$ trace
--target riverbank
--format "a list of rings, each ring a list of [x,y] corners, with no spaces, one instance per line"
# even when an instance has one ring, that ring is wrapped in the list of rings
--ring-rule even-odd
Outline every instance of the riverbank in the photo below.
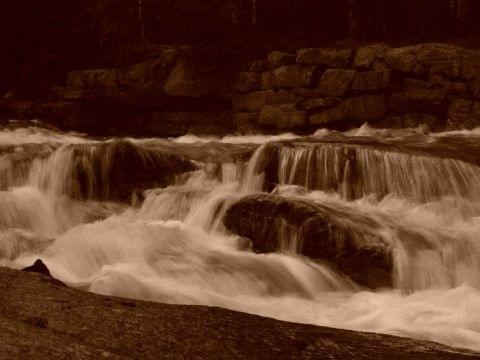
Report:
[[[173,305],[130,300],[93,294],[65,287],[49,278],[39,274],[22,272],[0,267],[0,343],[2,347],[0,359],[98,359],[102,358],[117,359],[194,359],[372,359],[479,359],[479,355],[430,342],[377,334],[357,332],[283,322],[272,319],[212,307]]]

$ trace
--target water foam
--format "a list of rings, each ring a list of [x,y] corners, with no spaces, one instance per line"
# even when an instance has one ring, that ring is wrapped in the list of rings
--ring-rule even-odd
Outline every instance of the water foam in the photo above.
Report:
[[[11,170],[10,181],[0,194],[0,264],[20,268],[41,257],[54,276],[72,286],[97,293],[162,302],[219,306],[295,322],[393,334],[437,341],[449,345],[480,350],[480,284],[477,276],[480,268],[480,203],[477,199],[479,169],[475,163],[454,157],[406,153],[400,148],[384,152],[381,147],[388,141],[411,143],[412,136],[428,140],[425,146],[433,148],[453,139],[476,143],[477,132],[429,134],[424,131],[379,131],[363,128],[356,132],[340,134],[341,142],[331,141],[331,131],[320,131],[316,137],[299,139],[292,135],[276,138],[271,137],[208,139],[203,146],[207,154],[209,148],[221,151],[220,142],[266,143],[275,140],[279,150],[276,194],[313,203],[331,210],[339,222],[361,234],[376,235],[393,248],[395,288],[374,291],[358,286],[327,263],[306,258],[298,254],[294,245],[295,230],[286,227],[282,233],[285,238],[277,253],[259,254],[252,251],[250,241],[228,233],[222,226],[222,216],[230,204],[246,195],[261,192],[270,175],[266,173],[266,162],[271,161],[270,145],[258,146],[248,165],[228,157],[216,164],[214,155],[195,158],[201,168],[166,187],[147,191],[142,205],[138,208],[90,199],[94,191],[86,193],[86,201],[76,198],[72,189],[72,167],[79,158],[69,155],[81,148],[82,158],[87,158],[100,147],[110,147],[112,142],[87,141],[56,133],[53,137],[30,130],[15,130],[19,135],[10,140],[0,134],[0,143],[21,146],[32,142],[53,144],[45,154],[36,156],[17,175],[14,163],[5,166]],[[132,140],[133,147],[147,152],[157,148],[178,150],[183,156],[197,152],[199,139],[184,138],[173,141]],[[378,149],[358,144],[358,138],[378,136]],[[352,172],[361,179],[356,185],[346,184]],[[355,159],[350,159],[344,148],[356,147]],[[102,172],[92,168],[91,179],[102,179]],[[329,143],[318,145],[318,137],[329,138]],[[368,219],[373,228],[359,219]],[[299,147],[290,143],[300,141],[303,145]]]

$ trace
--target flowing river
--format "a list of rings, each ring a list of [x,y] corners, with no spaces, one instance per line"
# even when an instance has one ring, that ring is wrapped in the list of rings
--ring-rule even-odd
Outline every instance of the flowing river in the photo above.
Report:
[[[167,303],[218,306],[288,321],[412,337],[480,351],[480,130],[439,133],[428,133],[422,129],[384,130],[366,126],[343,133],[321,130],[310,136],[298,137],[292,134],[273,136],[230,136],[220,139],[189,136],[173,139],[95,139],[30,125],[12,123],[0,130],[0,265],[20,269],[41,258],[55,277],[72,287],[97,293]],[[334,221],[356,234],[358,242],[375,238],[387,247],[392,255],[391,286],[373,287],[364,286],[321,257],[309,257],[299,252],[299,231],[288,226],[277,230],[282,238],[276,252],[253,251],[251,241],[228,230],[223,221],[228,207],[239,200],[268,192],[272,196],[314,205],[325,210]]]

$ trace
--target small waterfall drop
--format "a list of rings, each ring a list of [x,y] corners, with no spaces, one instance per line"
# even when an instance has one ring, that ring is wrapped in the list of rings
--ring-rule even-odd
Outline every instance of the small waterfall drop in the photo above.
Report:
[[[392,131],[363,128],[344,133],[323,130],[310,137],[288,135],[271,137],[253,136],[204,139],[188,136],[177,139],[96,139],[37,128],[0,129],[0,265],[21,268],[41,257],[54,276],[70,286],[97,293],[161,302],[218,306],[295,322],[393,334],[437,341],[450,345],[480,350],[480,280],[480,168],[476,154],[480,136],[477,131],[435,134],[410,131]],[[260,252],[256,236],[237,235],[224,224],[230,208],[248,198],[261,203],[256,209],[243,211],[238,227],[258,230],[258,236],[275,242],[272,250]],[[356,280],[370,261],[388,262],[392,287],[370,288]]]

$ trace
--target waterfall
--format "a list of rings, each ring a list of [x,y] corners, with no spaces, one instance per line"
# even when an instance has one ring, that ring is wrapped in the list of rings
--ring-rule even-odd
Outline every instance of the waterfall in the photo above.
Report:
[[[410,199],[417,202],[426,202],[435,200],[445,196],[457,196],[465,198],[477,198],[480,194],[480,167],[461,160],[387,151],[355,145],[335,144],[326,144],[309,144],[298,146],[283,145],[278,152],[278,173],[275,178],[279,185],[298,185],[310,190],[318,190],[335,192],[340,194],[347,199],[352,198],[358,199],[366,196],[374,195],[381,198],[389,194]],[[248,171],[253,172],[247,182],[254,178],[258,170],[252,167]]]
[[[322,130],[311,136],[229,136],[222,139],[187,136],[175,139],[94,139],[44,128],[0,128],[0,265],[21,269],[40,257],[49,268],[53,276],[73,287],[102,294],[169,303],[218,306],[295,322],[399,335],[437,341],[449,345],[480,350],[480,279],[480,199],[479,132],[471,131],[434,134],[362,128],[343,133]],[[390,277],[389,287],[377,288],[360,281],[365,274]],[[236,206],[238,213],[235,233],[225,220]],[[252,207],[241,206],[248,198]]]

